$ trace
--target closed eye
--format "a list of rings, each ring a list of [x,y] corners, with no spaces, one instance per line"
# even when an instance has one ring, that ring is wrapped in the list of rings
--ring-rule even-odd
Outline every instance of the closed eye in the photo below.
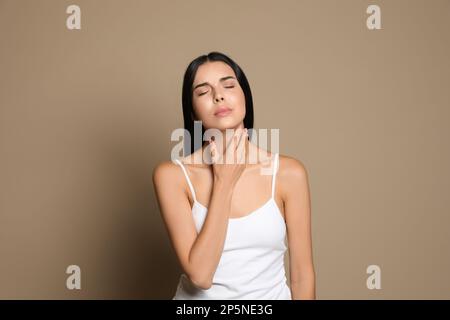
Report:
[[[198,96],[206,95],[205,94],[209,92],[210,91],[205,91],[207,92],[199,93]],[[229,85],[231,86],[225,86],[225,88],[232,88],[236,87],[233,85]]]

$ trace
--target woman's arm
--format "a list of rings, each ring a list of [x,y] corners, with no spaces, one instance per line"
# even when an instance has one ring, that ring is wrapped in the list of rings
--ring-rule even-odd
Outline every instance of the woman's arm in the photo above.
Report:
[[[222,255],[228,226],[229,213],[231,208],[231,199],[234,188],[248,162],[248,136],[246,130],[239,130],[233,135],[225,146],[218,148],[215,142],[211,141],[212,170],[214,179],[211,196],[206,217],[200,232],[197,234],[186,190],[186,182],[180,167],[170,162],[164,162],[156,167],[153,174],[153,181],[161,212],[174,248],[183,269],[192,282],[200,288],[207,289],[211,287],[213,278]],[[224,164],[224,159],[230,159],[231,155],[237,160],[245,160],[237,162]]]
[[[279,177],[281,192],[284,204],[287,229],[288,243],[290,262],[290,283],[292,296],[292,300],[316,299],[315,288],[315,274],[313,262],[311,226],[311,206],[308,177],[307,172],[303,164],[298,160],[288,157],[280,157],[280,162]]]
[[[161,214],[176,254],[185,273],[196,286],[203,289],[207,289],[211,286],[213,277],[221,257],[226,235],[233,187],[230,180],[214,180],[212,192],[207,215],[201,231],[197,234],[192,216],[191,207],[186,191],[186,182],[180,167],[168,161],[158,165],[153,172],[153,181]]]

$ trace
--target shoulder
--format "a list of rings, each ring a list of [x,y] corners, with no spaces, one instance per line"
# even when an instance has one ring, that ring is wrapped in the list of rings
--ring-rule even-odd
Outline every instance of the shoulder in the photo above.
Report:
[[[165,161],[158,163],[154,169],[153,168],[152,178],[155,185],[161,184],[165,182],[170,182],[170,181],[174,182],[179,180],[181,171],[178,164],[170,160],[169,161]]]
[[[286,195],[297,191],[297,192],[308,187],[308,174],[307,169],[305,165],[302,161],[292,157],[280,154],[279,159],[279,168],[277,174],[280,187],[282,194]]]
[[[279,154],[279,164],[278,175],[281,177],[298,179],[302,179],[306,178],[307,174],[307,170],[305,164],[301,161],[295,158],[285,155]]]

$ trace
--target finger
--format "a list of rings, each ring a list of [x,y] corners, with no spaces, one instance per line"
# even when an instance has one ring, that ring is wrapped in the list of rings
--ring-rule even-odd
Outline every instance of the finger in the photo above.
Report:
[[[242,140],[244,132],[242,129],[237,129],[236,131],[236,135],[235,140],[236,138],[235,144],[232,149],[233,150],[230,150],[232,154],[233,163],[238,163],[240,159],[240,155],[242,152]]]
[[[224,145],[225,149],[224,150],[224,154],[228,148],[229,149],[231,145],[234,141],[234,137],[236,136],[237,131],[233,130],[232,131],[232,135],[229,140],[228,137],[229,135],[228,130],[225,134]]]
[[[245,150],[246,146],[245,141],[246,143],[246,129],[242,130],[239,137],[239,141],[236,149],[237,157],[237,163],[241,164],[244,163],[245,154],[246,154]]]
[[[235,144],[236,146],[235,147],[233,159],[235,162],[233,163],[242,163],[241,159],[243,152],[244,154],[243,150],[245,146],[244,144],[245,140],[245,129],[237,129],[237,135]]]
[[[237,136],[238,136],[237,140],[238,138],[237,143],[237,147],[241,142],[242,138],[245,132],[245,129],[237,129]]]
[[[226,163],[231,163],[231,164],[235,163],[235,151],[237,143],[238,135],[238,131],[236,130],[231,138],[229,143],[228,144],[225,154],[226,158]]]
[[[218,154],[216,145],[214,141],[213,140],[210,144],[210,151],[211,159],[212,163],[216,163],[217,162],[217,158]]]

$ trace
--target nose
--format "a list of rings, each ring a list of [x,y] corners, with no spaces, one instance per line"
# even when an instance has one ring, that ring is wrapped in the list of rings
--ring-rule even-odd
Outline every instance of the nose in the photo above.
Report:
[[[219,90],[213,90],[215,91],[214,98],[215,103],[217,103],[223,101],[224,99],[222,92]]]

